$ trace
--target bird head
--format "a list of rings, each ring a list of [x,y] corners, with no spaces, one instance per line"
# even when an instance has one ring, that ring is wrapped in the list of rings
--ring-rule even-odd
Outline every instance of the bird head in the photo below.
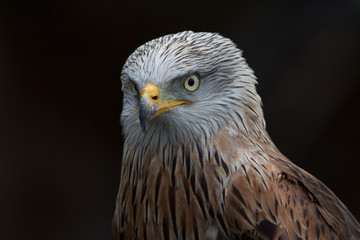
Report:
[[[154,142],[159,143],[167,141],[183,142],[189,140],[202,141],[223,128],[235,129],[244,128],[244,114],[251,114],[262,122],[261,101],[255,90],[256,81],[252,71],[245,62],[241,52],[232,41],[217,34],[211,33],[196,33],[188,31],[165,36],[146,43],[138,48],[127,60],[123,68],[121,78],[124,97],[121,119],[125,138],[134,140],[134,144],[145,142]]]

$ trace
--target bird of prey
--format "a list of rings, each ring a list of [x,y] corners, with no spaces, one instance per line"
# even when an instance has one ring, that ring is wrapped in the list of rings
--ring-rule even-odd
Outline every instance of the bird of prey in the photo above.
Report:
[[[256,78],[243,57],[241,52],[231,40],[214,33],[197,33],[186,31],[155,39],[142,45],[127,59],[121,74],[123,97],[123,109],[121,115],[124,139],[120,184],[113,223],[114,239],[121,239],[269,239],[360,239],[360,225],[342,202],[319,180],[290,161],[279,151],[270,138],[266,130],[261,100],[256,91]]]

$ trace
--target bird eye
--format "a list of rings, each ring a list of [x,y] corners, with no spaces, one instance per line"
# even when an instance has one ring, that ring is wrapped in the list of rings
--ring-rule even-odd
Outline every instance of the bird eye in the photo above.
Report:
[[[131,90],[134,95],[137,96],[139,95],[139,92],[137,88],[134,83],[131,83]]]
[[[196,91],[199,87],[200,83],[200,80],[197,74],[193,74],[189,76],[183,81],[183,86],[187,91],[192,92]]]

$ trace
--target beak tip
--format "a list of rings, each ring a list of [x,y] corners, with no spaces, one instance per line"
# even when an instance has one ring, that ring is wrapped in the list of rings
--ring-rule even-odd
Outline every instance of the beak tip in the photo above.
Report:
[[[156,112],[159,108],[160,107],[156,104],[149,106],[147,101],[146,99],[142,99],[140,103],[139,112],[139,117],[140,125],[142,129],[143,132],[146,133],[147,129],[148,122],[152,119],[152,117]]]
[[[141,128],[143,132],[146,132],[147,123],[148,121],[148,117],[146,113],[145,115],[142,111],[139,115],[139,119]]]
[[[146,129],[147,123],[145,122],[140,121],[141,128],[144,134],[145,132],[146,134]]]

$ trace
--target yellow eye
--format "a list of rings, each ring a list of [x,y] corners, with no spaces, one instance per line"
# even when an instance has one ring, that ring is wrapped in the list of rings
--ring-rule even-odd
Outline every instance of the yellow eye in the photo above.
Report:
[[[131,83],[131,90],[134,95],[137,96],[139,95],[139,90],[138,92],[137,88],[134,83]]]
[[[193,74],[189,76],[183,81],[183,84],[184,88],[188,91],[193,92],[197,90],[198,90],[200,84],[200,80],[197,74]]]

